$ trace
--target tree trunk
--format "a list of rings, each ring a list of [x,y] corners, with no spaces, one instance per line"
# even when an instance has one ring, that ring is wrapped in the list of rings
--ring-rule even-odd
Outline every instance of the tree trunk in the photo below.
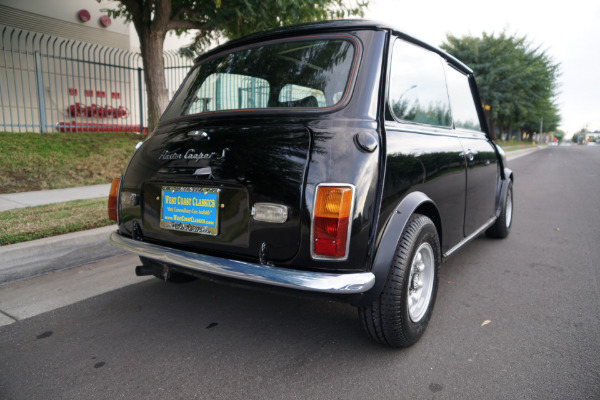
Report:
[[[494,138],[496,137],[495,126],[494,122],[496,122],[490,118],[489,121],[489,128],[491,137]],[[501,139],[501,136],[500,137]]]
[[[165,76],[163,58],[163,48],[166,32],[161,32],[153,31],[148,27],[144,27],[144,32],[140,35],[140,40],[142,56],[144,67],[144,79],[146,87],[147,101],[147,109],[148,133],[152,133],[157,126],[160,117],[168,104],[168,95]]]
[[[504,129],[504,121],[502,120],[498,120],[499,133],[499,137],[501,138],[503,137]]]

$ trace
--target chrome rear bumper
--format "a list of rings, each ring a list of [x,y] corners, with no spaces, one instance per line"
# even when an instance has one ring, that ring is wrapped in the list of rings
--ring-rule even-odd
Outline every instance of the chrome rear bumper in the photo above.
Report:
[[[327,273],[296,270],[221,258],[174,249],[124,237],[114,231],[110,236],[109,243],[145,257],[193,270],[246,281],[308,291],[341,294],[352,294],[366,292],[374,286],[375,275],[369,272],[353,273]]]

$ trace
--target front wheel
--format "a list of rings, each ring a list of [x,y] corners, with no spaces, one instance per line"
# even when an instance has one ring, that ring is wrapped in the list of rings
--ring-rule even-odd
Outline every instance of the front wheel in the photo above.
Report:
[[[435,302],[437,292],[441,259],[441,248],[435,224],[425,215],[414,214],[408,221],[398,243],[393,263],[390,268],[386,283],[378,299],[368,306],[359,307],[359,317],[366,332],[374,340],[392,347],[407,347],[417,342],[424,332],[430,319]]]

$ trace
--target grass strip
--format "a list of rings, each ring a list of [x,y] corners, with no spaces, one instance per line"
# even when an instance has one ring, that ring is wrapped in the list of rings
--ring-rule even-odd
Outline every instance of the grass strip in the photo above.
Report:
[[[506,153],[507,152],[514,151],[534,147],[537,145],[532,142],[525,142],[512,140],[508,141],[502,141],[500,140],[495,142],[500,145]]]
[[[16,133],[0,132],[0,193],[12,193],[111,183],[112,179],[121,175],[134,151],[135,144],[144,139],[142,135],[131,133],[89,133],[85,132],[69,133]]]
[[[116,223],[108,219],[107,212],[107,197],[98,199],[82,200],[32,207],[11,210],[0,212],[0,246],[33,240],[68,233],[106,226]]]

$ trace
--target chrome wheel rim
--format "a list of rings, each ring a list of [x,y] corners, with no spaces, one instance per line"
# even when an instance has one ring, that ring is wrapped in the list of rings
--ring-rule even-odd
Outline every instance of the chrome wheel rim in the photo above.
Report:
[[[413,257],[409,279],[408,287],[407,300],[409,316],[414,323],[419,322],[425,315],[429,307],[433,290],[434,272],[435,264],[433,249],[429,243],[422,243]]]
[[[512,220],[512,192],[511,190],[507,195],[506,207],[505,214],[505,220],[506,228],[510,228]]]

